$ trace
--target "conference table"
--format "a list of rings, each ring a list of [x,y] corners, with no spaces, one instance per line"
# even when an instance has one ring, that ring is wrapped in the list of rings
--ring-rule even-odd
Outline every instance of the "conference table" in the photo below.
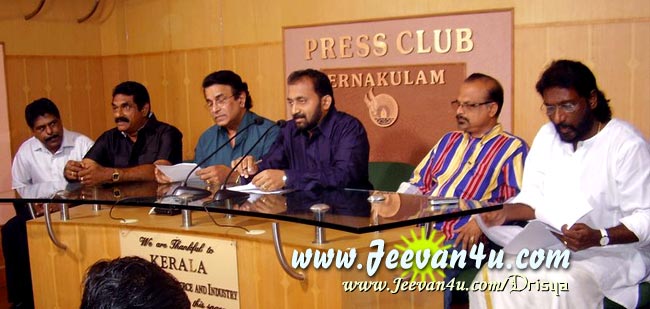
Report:
[[[193,308],[349,308],[442,307],[441,285],[432,284],[444,280],[429,255],[419,254],[427,250],[433,255],[442,249],[442,236],[432,228],[432,223],[498,209],[503,205],[470,200],[424,196],[372,190],[342,189],[306,191],[281,191],[270,194],[250,190],[244,197],[214,200],[212,196],[200,198],[186,194],[177,195],[176,184],[158,184],[151,182],[135,182],[89,187],[62,182],[36,184],[0,194],[0,203],[28,203],[36,216],[27,223],[31,271],[36,308],[76,308],[80,303],[86,269],[98,260],[137,255],[157,264],[177,278],[189,296]],[[201,182],[190,184],[213,192],[219,189]],[[416,267],[416,261],[428,264]]]

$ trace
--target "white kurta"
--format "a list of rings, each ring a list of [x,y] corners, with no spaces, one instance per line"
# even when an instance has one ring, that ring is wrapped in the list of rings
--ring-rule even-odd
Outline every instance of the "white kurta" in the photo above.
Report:
[[[63,173],[64,167],[68,160],[80,161],[93,144],[92,140],[82,134],[64,129],[63,140],[60,148],[53,155],[36,137],[31,137],[22,144],[15,155],[12,166],[12,186],[14,189],[24,186],[37,183],[59,181],[65,181]]]
[[[488,299],[495,308],[514,308],[519,304],[535,305],[545,308],[569,307],[578,304],[583,308],[597,306],[602,303],[602,294],[628,308],[636,306],[638,295],[638,283],[650,280],[650,147],[639,132],[623,120],[612,119],[597,135],[579,144],[574,152],[572,145],[561,141],[552,123],[548,123],[542,127],[536,136],[525,164],[522,191],[513,202],[526,204],[535,209],[536,217],[542,217],[545,211],[561,212],[563,207],[571,207],[567,200],[586,202],[593,209],[579,221],[595,229],[608,228],[623,224],[639,238],[638,243],[589,248],[571,255],[571,267],[567,270],[526,272],[525,275],[549,281],[563,281],[573,282],[568,291],[558,297],[549,293],[501,292],[489,292]],[[480,273],[475,280],[503,280],[515,271],[489,270],[486,277]],[[484,293],[470,293],[471,307],[483,307],[487,305]]]

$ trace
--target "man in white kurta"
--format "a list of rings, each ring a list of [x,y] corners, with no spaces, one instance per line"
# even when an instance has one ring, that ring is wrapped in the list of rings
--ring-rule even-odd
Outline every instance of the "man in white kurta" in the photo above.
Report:
[[[489,224],[496,225],[512,220],[537,218],[548,224],[556,223],[571,207],[587,207],[592,209],[575,222],[566,222],[558,238],[562,246],[572,250],[569,269],[537,270],[508,270],[482,269],[475,280],[484,281],[506,281],[513,273],[525,276],[529,282],[568,283],[568,291],[558,293],[538,291],[535,287],[521,291],[511,291],[513,286],[511,281],[504,292],[470,292],[470,303],[473,308],[519,308],[528,307],[551,308],[602,308],[603,297],[607,297],[628,308],[635,308],[638,298],[638,283],[650,280],[650,148],[642,135],[626,122],[611,118],[611,112],[602,92],[597,87],[592,72],[579,62],[561,60],[553,63],[542,76],[536,87],[544,99],[544,108],[551,121],[542,127],[535,138],[525,165],[522,191],[510,205],[506,205],[503,210],[481,216]]]

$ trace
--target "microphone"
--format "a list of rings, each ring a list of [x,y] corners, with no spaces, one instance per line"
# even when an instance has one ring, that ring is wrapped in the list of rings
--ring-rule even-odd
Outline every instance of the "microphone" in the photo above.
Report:
[[[192,201],[204,198],[212,194],[209,190],[188,186],[187,187],[187,183],[190,177],[196,170],[199,167],[203,164],[220,150],[231,142],[232,140],[245,131],[250,127],[254,125],[262,125],[264,121],[261,117],[257,117],[249,124],[243,128],[221,145],[215,150],[197,164],[187,175],[185,179],[181,184],[181,185],[174,190],[171,195],[176,196],[189,196],[188,201]]]
[[[221,202],[229,200],[242,201],[247,200],[250,195],[246,193],[228,190],[226,188],[227,182],[230,177],[244,159],[244,158],[250,154],[255,147],[270,131],[274,127],[272,126],[267,129],[253,145],[239,160],[232,169],[227,175],[219,190],[215,194],[213,198],[213,202]],[[281,128],[286,125],[286,120],[279,120],[274,124]],[[217,206],[221,203],[216,203]]]

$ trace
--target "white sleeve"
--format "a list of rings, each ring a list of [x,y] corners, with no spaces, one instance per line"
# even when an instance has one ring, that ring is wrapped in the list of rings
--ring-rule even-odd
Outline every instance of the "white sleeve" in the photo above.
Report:
[[[620,206],[624,216],[619,221],[624,225],[638,237],[641,244],[645,245],[650,244],[650,151],[646,142],[641,141],[637,143],[627,143],[620,150],[621,156],[617,157],[615,180],[620,196]]]
[[[23,147],[21,146],[15,156],[12,165],[12,187],[13,189],[29,185],[32,183],[30,168],[30,164],[25,158],[25,152]]]

